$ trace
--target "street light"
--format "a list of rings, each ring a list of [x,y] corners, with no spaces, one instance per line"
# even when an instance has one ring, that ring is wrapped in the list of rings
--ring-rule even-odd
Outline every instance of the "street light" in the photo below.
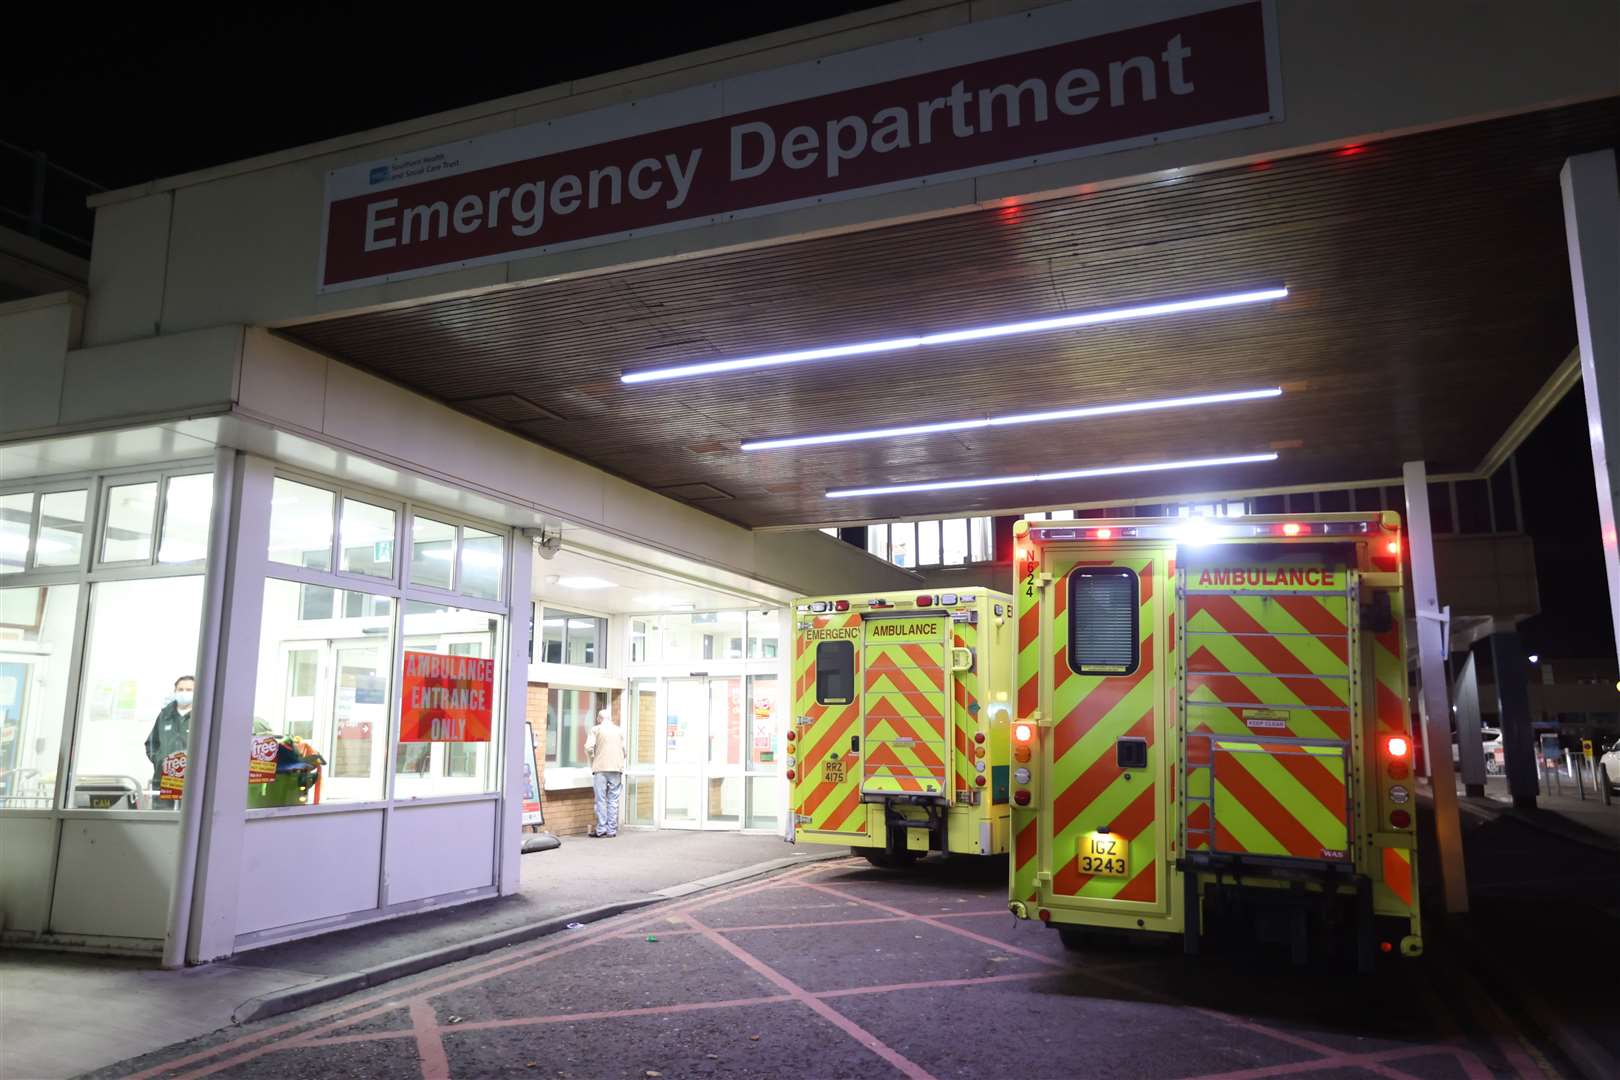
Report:
[[[1539,662],[1539,654],[1530,654],[1528,658],[1530,663],[1535,664]]]

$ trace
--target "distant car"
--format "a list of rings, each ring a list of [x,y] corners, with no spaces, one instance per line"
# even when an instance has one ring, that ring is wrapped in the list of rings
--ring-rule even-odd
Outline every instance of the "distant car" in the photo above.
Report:
[[[1610,795],[1620,795],[1620,741],[1616,741],[1598,760],[1596,777],[1600,790],[1606,788]]]
[[[1498,775],[1504,771],[1502,752],[1501,730],[1495,728],[1482,726],[1480,730],[1485,759],[1485,767],[1487,774]],[[1453,731],[1451,748],[1454,766],[1460,766],[1460,755],[1457,738],[1457,732]],[[1619,770],[1616,777],[1620,777]]]

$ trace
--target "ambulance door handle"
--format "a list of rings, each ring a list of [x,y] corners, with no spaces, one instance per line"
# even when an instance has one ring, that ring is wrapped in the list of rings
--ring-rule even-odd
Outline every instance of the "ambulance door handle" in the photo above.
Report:
[[[850,741],[850,753],[859,753],[860,736],[851,736]]]

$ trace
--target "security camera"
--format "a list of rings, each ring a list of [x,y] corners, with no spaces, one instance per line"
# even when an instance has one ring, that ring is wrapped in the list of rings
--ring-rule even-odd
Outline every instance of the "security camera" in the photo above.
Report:
[[[556,532],[542,531],[537,541],[537,548],[542,558],[549,560],[562,548],[562,535],[560,531]]]

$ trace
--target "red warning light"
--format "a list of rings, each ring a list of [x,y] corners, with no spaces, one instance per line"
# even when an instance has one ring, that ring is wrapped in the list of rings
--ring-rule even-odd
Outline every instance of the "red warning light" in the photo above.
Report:
[[[1283,525],[1282,531],[1285,536],[1296,536],[1300,534],[1302,527],[1299,523],[1290,522]]]
[[[1401,544],[1398,536],[1390,539],[1386,542],[1385,549],[1387,553],[1392,556],[1397,556],[1400,554]]]
[[[1031,725],[1026,723],[1020,723],[1014,726],[1013,734],[1016,741],[1022,743],[1026,743],[1031,740],[1033,733],[1033,729]]]
[[[1409,741],[1404,736],[1392,736],[1386,740],[1386,747],[1388,754],[1391,758],[1404,759],[1410,751]]]
[[[1095,534],[1098,539],[1108,540],[1112,538],[1113,532],[1112,528],[1103,527],[1096,530]]]

